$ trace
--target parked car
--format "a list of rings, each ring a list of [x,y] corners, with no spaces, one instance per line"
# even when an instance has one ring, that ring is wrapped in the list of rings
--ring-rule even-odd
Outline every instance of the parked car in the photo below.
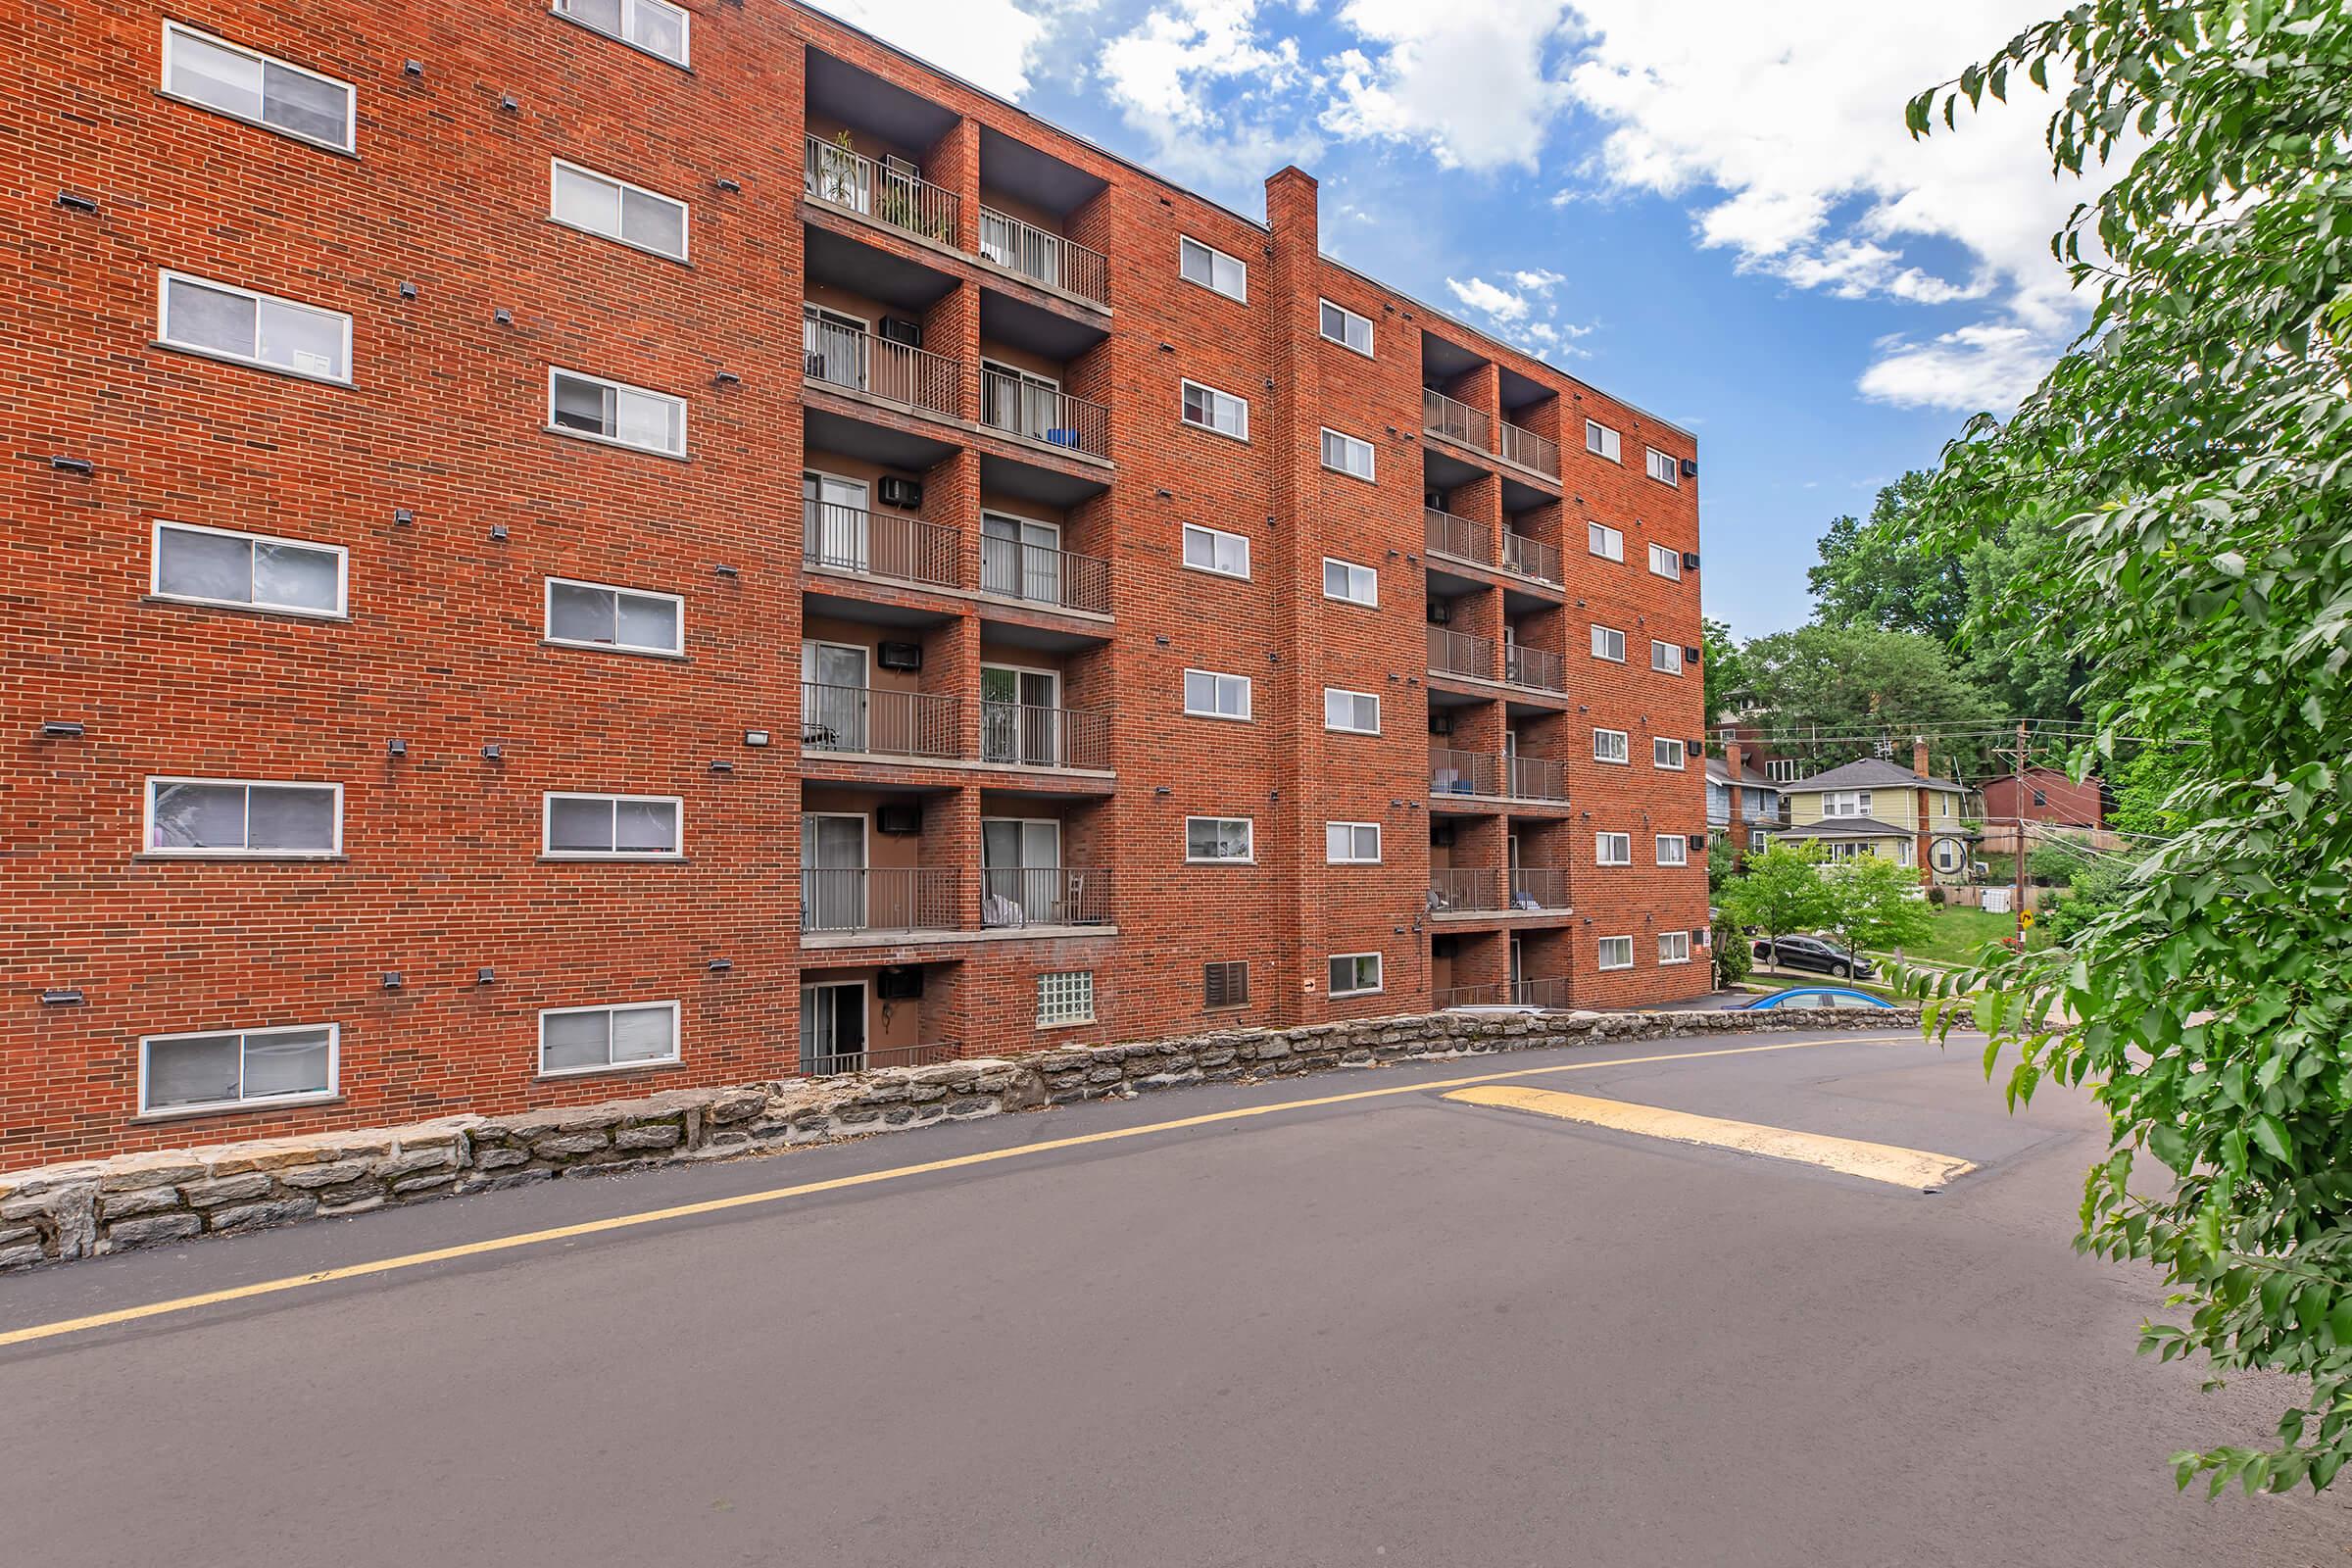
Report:
[[[1817,1007],[1891,1009],[1892,1004],[1863,991],[1839,987],[1788,989],[1735,1004],[1735,1010],[1758,1010],[1788,1007]]]
[[[1785,936],[1775,942],[1769,939],[1757,940],[1753,946],[1754,957],[1777,966],[1824,973],[1839,979],[1851,977],[1869,978],[1876,972],[1869,959],[1855,956],[1820,938],[1804,936]]]

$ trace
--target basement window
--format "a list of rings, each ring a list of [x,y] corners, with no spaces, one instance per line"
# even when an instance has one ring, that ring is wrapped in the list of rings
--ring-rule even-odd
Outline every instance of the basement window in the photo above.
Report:
[[[1620,970],[1634,968],[1633,938],[1628,935],[1599,938],[1596,944],[1596,967],[1601,970]]]
[[[1377,953],[1334,955],[1328,960],[1328,976],[1329,994],[1334,998],[1372,994],[1383,991],[1382,954]]]
[[[1037,1024],[1039,1028],[1092,1022],[1095,1015],[1094,975],[1091,971],[1044,972],[1037,977]]]
[[[144,1037],[139,1041],[139,1110],[142,1115],[243,1108],[327,1098],[336,1093],[339,1027],[326,1025]]]
[[[650,1004],[546,1009],[540,1012],[540,1074],[554,1076],[679,1060],[679,1005],[674,1000]]]

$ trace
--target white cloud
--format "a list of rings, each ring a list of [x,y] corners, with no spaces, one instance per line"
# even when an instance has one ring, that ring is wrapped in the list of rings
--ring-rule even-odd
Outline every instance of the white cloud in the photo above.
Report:
[[[1566,14],[1558,0],[1346,0],[1337,17],[1363,43],[1327,62],[1332,93],[1320,121],[1323,128],[1344,139],[1386,138],[1424,148],[1444,167],[1487,171],[1512,166],[1534,171],[1550,122],[1564,101],[1563,86],[1544,72],[1545,54]]]
[[[1538,293],[1548,293],[1550,289],[1565,280],[1564,275],[1544,269],[1516,270],[1511,275],[1514,282],[1522,288]]]
[[[1049,21],[1018,0],[821,0],[822,9],[1001,96],[1017,100],[1029,90],[1029,72],[1050,29]]]
[[[1488,282],[1483,277],[1473,276],[1466,282],[1448,276],[1446,280],[1446,287],[1463,306],[1503,322],[1514,322],[1526,317],[1529,307],[1525,298]]]
[[[1544,319],[1532,316],[1540,297],[1564,279],[1561,274],[1540,270],[1517,270],[1509,274],[1520,290],[1507,289],[1475,275],[1465,281],[1447,275],[1446,287],[1464,308],[1486,318],[1485,325],[1495,334],[1543,358],[1585,357],[1586,351],[1573,345],[1594,329],[1592,325],[1558,321],[1556,305],[1544,305]]]
[[[1127,122],[1153,138],[1154,160],[1170,174],[1220,184],[1246,177],[1250,183],[1284,163],[1308,161],[1320,148],[1311,136],[1277,124],[1271,106],[1306,81],[1296,38],[1267,41],[1258,30],[1258,0],[1173,0],[1149,12],[1140,24],[1103,46],[1098,64],[1109,97]]]
[[[1860,389],[1871,399],[1898,406],[1969,410],[2012,408],[2034,386],[2048,367],[2053,351],[2049,338],[2030,327],[2012,323],[1983,322],[1941,334],[1925,343],[1902,341],[1882,344],[1882,357],[1860,377]]]

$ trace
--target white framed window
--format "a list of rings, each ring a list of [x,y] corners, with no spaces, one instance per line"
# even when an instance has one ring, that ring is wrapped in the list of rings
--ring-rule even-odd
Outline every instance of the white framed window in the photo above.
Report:
[[[1592,657],[1623,663],[1626,658],[1626,638],[1622,631],[1597,624],[1591,626],[1591,645]]]
[[[1628,866],[1632,864],[1631,834],[1619,832],[1600,832],[1595,834],[1595,864],[1607,866]]]
[[[540,1048],[539,1072],[545,1076],[591,1072],[679,1060],[680,1054],[679,1005],[674,1000],[654,1003],[543,1009],[539,1014]]]
[[[332,1098],[338,1091],[339,1025],[330,1024],[150,1036],[139,1040],[138,1105],[140,1115],[182,1114],[213,1110],[249,1108]]]
[[[1325,299],[1319,301],[1319,320],[1321,336],[1367,357],[1373,357],[1373,324],[1369,318]]]
[[[1247,301],[1247,268],[1244,262],[1187,236],[1180,236],[1180,276],[1238,301]]]
[[[192,857],[325,857],[342,853],[342,787],[338,784],[151,776],[146,783],[143,843],[148,854]]]
[[[1797,760],[1791,759],[1773,759],[1766,761],[1765,768],[1768,779],[1776,783],[1793,783],[1799,776]]]
[[[1250,577],[1250,546],[1248,537],[1203,525],[1187,523],[1183,526],[1182,541],[1183,564],[1189,568],[1243,579]]]
[[[1322,462],[1325,466],[1368,481],[1374,479],[1374,451],[1368,442],[1325,427],[1321,430]]]
[[[551,366],[549,379],[548,428],[563,434],[675,457],[686,456],[687,406],[684,399]]]
[[[1667,770],[1684,770],[1686,766],[1686,744],[1683,740],[1653,737],[1653,767]]]
[[[1673,457],[1654,448],[1646,448],[1646,469],[1650,478],[1679,488],[1679,474],[1677,462]]]
[[[1601,970],[1615,970],[1634,968],[1633,938],[1628,935],[1599,938],[1596,943],[1596,967]]]
[[[1870,790],[1825,791],[1822,800],[1822,816],[1827,817],[1867,817],[1872,815],[1873,796]]]
[[[1189,715],[1246,721],[1251,718],[1251,679],[1248,677],[1189,668],[1184,671],[1184,712]]]
[[[689,207],[686,203],[556,158],[551,161],[551,216],[552,220],[681,262],[688,257]]]
[[[1336,688],[1325,688],[1324,695],[1327,730],[1371,735],[1380,734],[1380,701],[1378,695]]]
[[[1595,727],[1593,731],[1593,757],[1596,761],[1608,763],[1630,764],[1630,741],[1629,732]]]
[[[686,11],[663,0],[553,0],[553,12],[680,67],[690,65],[690,16]]]
[[[1181,417],[1183,422],[1245,441],[1249,439],[1249,406],[1246,400],[1188,379],[1182,382]]]
[[[1376,822],[1330,821],[1326,825],[1327,847],[1327,864],[1356,864],[1381,863],[1381,825]]]
[[[151,591],[157,598],[322,617],[340,617],[347,613],[348,558],[345,548],[158,519],[152,533]]]
[[[1042,972],[1037,978],[1037,1026],[1041,1027],[1091,1022],[1095,1016],[1094,975],[1092,971]]]
[[[1382,956],[1378,953],[1332,955],[1328,960],[1328,994],[1335,998],[1377,993],[1383,990]]]
[[[1588,522],[1588,548],[1591,555],[1614,562],[1622,562],[1624,558],[1624,546],[1622,530],[1597,522]]]
[[[1652,639],[1652,671],[1680,675],[1683,671],[1683,653],[1681,645]]]
[[[1656,863],[1661,866],[1682,866],[1688,864],[1688,845],[1685,838],[1678,834],[1661,834],[1654,837]]]
[[[1186,861],[1191,862],[1253,862],[1253,819],[1187,816],[1186,821]]]
[[[159,339],[165,345],[221,359],[272,368],[308,378],[346,384],[351,383],[352,322],[350,316],[166,270],[159,272]]]
[[[682,655],[682,597],[550,576],[545,582],[545,636],[549,642],[571,646],[674,656]]]
[[[356,92],[352,84],[261,53],[169,20],[163,24],[162,91],[169,96],[299,139],[346,153],[356,151]]]
[[[1658,963],[1663,966],[1689,963],[1690,957],[1690,935],[1688,929],[1658,933]]]
[[[1324,594],[1327,598],[1371,608],[1378,608],[1378,574],[1375,568],[1356,564],[1332,558],[1323,558]]]
[[[1648,546],[1649,569],[1655,575],[1674,580],[1681,580],[1681,557],[1679,552],[1657,544]]]
[[[677,858],[682,856],[682,799],[665,797],[548,792],[543,797],[543,854],[550,858],[603,859],[647,859]]]
[[[1621,462],[1621,437],[1617,430],[1589,418],[1586,422],[1586,450],[1610,462]]]

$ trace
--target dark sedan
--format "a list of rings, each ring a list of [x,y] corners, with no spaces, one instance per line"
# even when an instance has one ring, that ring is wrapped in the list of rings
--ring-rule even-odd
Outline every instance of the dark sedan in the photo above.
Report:
[[[1803,936],[1785,936],[1777,940],[1759,939],[1753,945],[1754,957],[1777,967],[1821,972],[1839,979],[1872,976],[1876,970],[1868,958],[1860,957],[1818,938]]]

